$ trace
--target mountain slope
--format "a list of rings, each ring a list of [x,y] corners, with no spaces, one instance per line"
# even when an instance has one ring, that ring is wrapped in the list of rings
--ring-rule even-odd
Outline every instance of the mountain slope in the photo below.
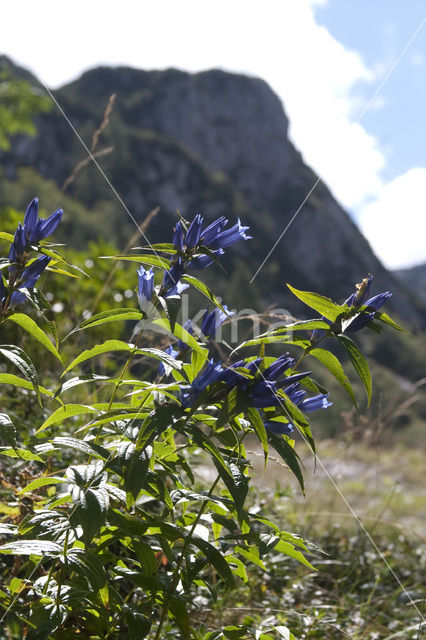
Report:
[[[54,93],[75,128],[89,146],[110,95],[117,94],[109,126],[104,130],[99,148],[114,145],[114,152],[100,159],[99,163],[137,221],[142,220],[151,208],[160,205],[162,211],[149,231],[150,240],[164,239],[164,228],[173,222],[177,208],[185,217],[201,211],[208,218],[223,214],[234,220],[239,214],[251,227],[256,241],[238,246],[240,264],[245,264],[247,281],[251,279],[318,178],[306,165],[288,138],[288,120],[279,99],[262,80],[215,70],[193,75],[173,69],[149,72],[125,67],[113,68],[103,67],[88,72]],[[404,320],[412,325],[423,326],[424,318],[421,308],[395,277],[383,267],[355,225],[324,184],[319,183],[291,226],[256,277],[255,283],[264,303],[274,303],[282,307],[290,304],[284,288],[284,282],[317,290],[340,300],[369,272],[375,273],[375,291],[390,289],[393,293],[393,306]],[[14,176],[20,166],[31,166],[60,186],[86,154],[69,125],[57,110],[40,116],[36,138],[16,138],[11,153],[0,156],[6,175]],[[72,186],[73,193],[86,205],[99,207],[99,203],[107,202],[116,238],[124,243],[133,231],[133,224],[94,165],[82,171]]]

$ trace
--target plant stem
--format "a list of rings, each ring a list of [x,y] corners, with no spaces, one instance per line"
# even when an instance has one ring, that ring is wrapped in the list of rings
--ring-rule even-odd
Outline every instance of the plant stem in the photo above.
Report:
[[[154,640],[159,640],[161,632],[169,607],[170,600],[177,587],[180,577],[180,571],[182,566],[186,551],[191,542],[195,529],[205,509],[208,502],[208,499],[212,494],[220,479],[220,475],[217,475],[208,492],[206,498],[202,503],[189,532],[185,539],[181,554],[177,562],[170,588],[166,596],[157,630],[155,635]]]

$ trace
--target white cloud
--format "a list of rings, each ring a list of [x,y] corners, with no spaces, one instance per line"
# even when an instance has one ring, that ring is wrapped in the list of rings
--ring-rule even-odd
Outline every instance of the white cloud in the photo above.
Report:
[[[359,115],[353,110],[364,107],[352,94],[358,82],[371,82],[375,77],[356,53],[348,50],[315,22],[314,6],[324,4],[324,0],[269,0],[260,6],[258,0],[217,0],[213,3],[202,3],[197,0],[160,0],[150,3],[121,0],[119,11],[116,3],[109,0],[74,0],[72,11],[67,12],[65,29],[62,4],[54,0],[45,0],[42,4],[25,0],[21,3],[9,3],[6,12],[8,28],[3,30],[1,47],[22,63],[31,67],[49,84],[55,86],[78,75],[82,69],[101,63],[128,64],[144,68],[162,68],[173,66],[194,71],[217,67],[257,75],[265,79],[282,98],[291,123],[290,135],[308,164],[320,174],[339,200],[350,209],[356,207],[379,188],[384,158],[375,139],[353,120]],[[26,20],[21,21],[24,4]]]
[[[426,167],[412,169],[383,186],[376,200],[368,204],[363,210],[359,219],[361,229],[374,248],[376,252],[388,268],[398,268],[426,262],[426,248],[425,244],[426,232]]]

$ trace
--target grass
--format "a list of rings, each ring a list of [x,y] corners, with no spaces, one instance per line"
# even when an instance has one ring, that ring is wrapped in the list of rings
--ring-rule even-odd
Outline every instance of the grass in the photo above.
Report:
[[[266,573],[253,566],[249,567],[249,587],[243,587],[230,597],[218,601],[214,607],[199,616],[207,628],[228,624],[249,624],[258,632],[281,625],[287,626],[298,640],[310,639],[337,640],[348,638],[355,640],[420,640],[426,631],[420,622],[425,614],[426,536],[426,497],[424,493],[424,451],[401,448],[385,449],[373,447],[366,443],[324,441],[317,444],[321,461],[362,523],[361,528],[318,462],[315,471],[311,453],[301,448],[301,456],[305,464],[306,496],[303,496],[287,470],[272,455],[267,471],[263,473],[263,456],[254,448],[251,454],[254,468],[255,488],[252,493],[252,506],[270,515],[285,529],[302,535],[313,543],[311,561],[318,571],[312,571],[286,558],[272,558]],[[270,631],[270,638],[282,637],[275,631]],[[366,530],[377,546],[372,545]]]

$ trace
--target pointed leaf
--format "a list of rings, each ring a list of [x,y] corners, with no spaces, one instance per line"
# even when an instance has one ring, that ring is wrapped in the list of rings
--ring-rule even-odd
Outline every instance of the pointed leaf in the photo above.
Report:
[[[320,348],[314,348],[309,350],[309,354],[315,357],[328,369],[349,395],[356,409],[358,410],[355,395],[351,385],[338,359],[328,350]]]
[[[346,313],[350,309],[345,305],[338,305],[328,298],[312,292],[301,291],[287,284],[288,288],[292,291],[293,294],[308,306],[319,312],[320,314],[333,322],[342,314]]]
[[[186,275],[182,279],[183,281],[188,283],[205,295],[212,303],[219,308],[228,316],[228,314],[219,300],[205,283],[192,276]]]
[[[7,317],[7,320],[11,321],[19,325],[29,333],[37,340],[48,350],[62,363],[62,358],[56,348],[35,321],[25,314],[21,313],[15,313]]]
[[[339,341],[345,349],[359,377],[365,388],[367,396],[368,404],[369,405],[371,401],[372,391],[372,381],[368,363],[366,359],[360,351],[356,344],[351,340],[353,339],[341,334],[337,337]]]

